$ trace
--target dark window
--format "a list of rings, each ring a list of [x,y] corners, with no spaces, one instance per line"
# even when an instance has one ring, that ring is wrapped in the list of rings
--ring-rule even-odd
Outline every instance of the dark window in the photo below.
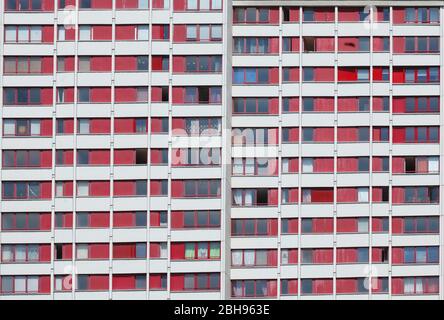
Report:
[[[135,288],[138,289],[146,289],[146,276],[144,275],[136,275],[135,278]]]
[[[219,226],[220,224],[220,212],[218,211],[210,211],[209,218],[210,226]]]
[[[4,100],[5,98],[5,104],[10,105],[15,103],[15,90],[10,88],[5,88],[4,91],[5,95]]]
[[[41,98],[41,93],[40,88],[31,88],[30,91],[30,103],[39,104],[41,101],[40,96]]]
[[[146,119],[136,119],[136,132],[141,132],[145,133],[147,129],[146,126]]]
[[[14,166],[14,151],[3,151],[3,164],[5,167],[9,167]]]
[[[136,181],[136,195],[141,195],[139,196],[147,195],[147,182],[146,180],[142,180],[140,181]]]
[[[439,37],[430,37],[429,40],[429,51],[434,52],[439,52]]]
[[[358,292],[360,293],[364,293],[368,292],[368,287],[366,283],[365,278],[359,278],[357,279],[358,285]]]
[[[168,102],[169,100],[169,88],[167,87],[161,87],[162,93],[162,100],[160,101],[164,102]]]
[[[257,189],[257,205],[267,205],[268,203],[268,189]]]
[[[368,52],[370,49],[370,38],[368,37],[359,37],[359,47],[360,51]]]
[[[303,134],[303,141],[305,142],[309,142],[313,141],[314,136],[314,132],[313,128],[303,128],[302,132]]]
[[[315,50],[315,38],[313,37],[303,37],[304,52],[314,52]]]
[[[14,196],[14,183],[10,182],[4,182],[3,185],[3,194],[4,198],[13,198]]]
[[[146,252],[147,250],[146,243],[137,243],[136,246],[136,258],[146,258]]]
[[[39,166],[40,164],[40,153],[41,152],[32,150],[28,152],[29,154],[29,165],[32,166]]]
[[[23,214],[21,213],[16,215],[16,228],[19,229],[25,229],[26,227],[26,214]]]
[[[307,22],[313,22],[314,20],[314,10],[306,8],[304,8],[303,13],[303,20]]]
[[[307,233],[313,232],[312,231],[312,219],[302,219],[302,224],[301,229],[302,227],[302,232]]]
[[[369,97],[359,97],[359,111],[369,111],[369,107],[370,101]]]
[[[302,259],[302,263],[313,263],[313,250],[311,249],[302,249],[302,253],[301,257]]]
[[[415,132],[414,128],[410,127],[407,127],[405,131],[406,141],[407,142],[414,142],[415,140]]]
[[[80,8],[91,8],[91,0],[81,0],[80,3]]]
[[[84,227],[88,227],[89,225],[89,214],[87,213],[77,213],[76,216],[76,227],[80,227],[80,228]]]
[[[33,10],[37,10],[41,9],[42,5],[41,0],[32,0],[31,3],[31,7]]]
[[[310,279],[302,279],[301,282],[301,290],[303,294],[311,294],[312,292],[312,280]]]
[[[314,79],[314,68],[310,67],[306,67],[304,68],[303,69],[303,81],[313,81]]]
[[[362,142],[366,142],[369,141],[369,128],[367,127],[360,127],[362,128],[358,128],[358,141]]]
[[[28,225],[29,229],[39,229],[40,227],[40,215],[35,213],[32,213],[28,214]]]
[[[269,73],[268,68],[259,68],[257,69],[258,77],[258,83],[268,83],[269,81]]]
[[[85,165],[89,163],[89,151],[87,150],[78,150],[78,159],[77,161],[79,165]]]
[[[148,56],[138,56],[137,59],[137,70],[142,71],[147,71],[148,69]]]
[[[136,149],[136,164],[147,164],[147,150],[145,149]]]
[[[88,276],[86,275],[78,275],[77,278],[77,289],[80,290],[88,290]]]
[[[78,92],[79,94],[79,102],[89,102],[90,100],[90,89],[88,88],[79,88]]]
[[[207,87],[199,87],[198,93],[199,95],[199,103],[202,103],[209,102],[209,88]]]
[[[358,248],[357,250],[358,262],[361,263],[365,263],[369,261],[369,249],[367,248]]]
[[[136,226],[141,227],[146,226],[147,224],[147,213],[142,211],[143,212],[136,212],[135,215],[135,221]]]
[[[369,171],[369,158],[367,157],[359,157],[358,160],[358,171],[367,172]]]
[[[312,98],[306,97],[308,98],[303,98],[303,111],[314,111],[314,98]]]

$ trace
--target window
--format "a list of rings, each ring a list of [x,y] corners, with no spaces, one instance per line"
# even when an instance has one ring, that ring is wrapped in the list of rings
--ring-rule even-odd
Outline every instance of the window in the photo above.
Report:
[[[303,81],[314,81],[314,68],[310,67],[304,67],[303,70]]]
[[[358,69],[357,78],[358,81],[368,81],[369,79],[369,70],[367,69]]]
[[[79,98],[78,96],[78,102],[82,103],[83,102],[90,102],[90,89],[88,88],[79,88],[78,91]]]
[[[137,40],[145,41],[149,40],[149,27],[146,25],[140,25],[138,26],[137,27]]]
[[[89,134],[90,132],[90,123],[89,119],[79,119],[79,134]]]
[[[81,25],[79,27],[79,40],[91,40],[91,26]]]
[[[186,40],[191,41],[220,41],[222,38],[222,25],[186,25]]]
[[[422,7],[409,7],[404,9],[404,21],[407,23],[438,23],[439,21],[439,8],[435,7],[428,7],[430,8]]]

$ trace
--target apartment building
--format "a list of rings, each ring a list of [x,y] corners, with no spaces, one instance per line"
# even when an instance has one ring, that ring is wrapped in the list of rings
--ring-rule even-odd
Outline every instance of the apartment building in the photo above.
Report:
[[[441,114],[444,1],[383,1],[65,0],[1,0],[0,63],[1,136],[0,215],[0,299],[443,299],[442,175]]]

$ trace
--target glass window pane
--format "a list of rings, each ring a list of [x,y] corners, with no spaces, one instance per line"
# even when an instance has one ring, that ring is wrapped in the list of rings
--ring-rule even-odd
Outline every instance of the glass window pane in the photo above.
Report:
[[[5,293],[12,292],[13,288],[13,277],[9,276],[2,276],[1,281],[2,279],[2,286],[1,288],[3,293]]]
[[[18,29],[18,41],[21,42],[28,42],[29,40],[29,28],[26,26],[19,26]]]
[[[146,252],[147,248],[146,243],[137,243],[136,246],[136,258],[146,258]]]
[[[146,25],[139,25],[137,28],[137,40],[142,40],[144,41],[149,40],[149,27]]]
[[[367,69],[358,69],[358,74],[357,79],[360,81],[364,81],[369,80],[369,70]]]
[[[83,25],[79,26],[79,40],[90,40],[91,38],[91,27],[89,26],[81,26]]]
[[[369,229],[369,223],[368,218],[358,218],[358,232],[363,233],[367,233]]]
[[[26,277],[24,276],[15,276],[14,279],[14,292],[18,293],[22,293],[26,292]]]
[[[186,35],[187,39],[196,39],[197,37],[197,27],[194,25],[187,25],[186,30]]]
[[[200,25],[199,28],[200,35],[200,39],[201,41],[203,40],[205,41],[210,40],[210,26],[208,25]]]

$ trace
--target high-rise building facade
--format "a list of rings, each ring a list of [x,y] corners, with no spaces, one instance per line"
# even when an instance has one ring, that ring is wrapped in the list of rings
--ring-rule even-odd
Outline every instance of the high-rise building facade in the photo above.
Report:
[[[442,133],[443,57],[444,1],[106,0],[1,0],[0,51],[1,116],[0,155],[0,299],[374,299],[443,298],[443,216]]]

